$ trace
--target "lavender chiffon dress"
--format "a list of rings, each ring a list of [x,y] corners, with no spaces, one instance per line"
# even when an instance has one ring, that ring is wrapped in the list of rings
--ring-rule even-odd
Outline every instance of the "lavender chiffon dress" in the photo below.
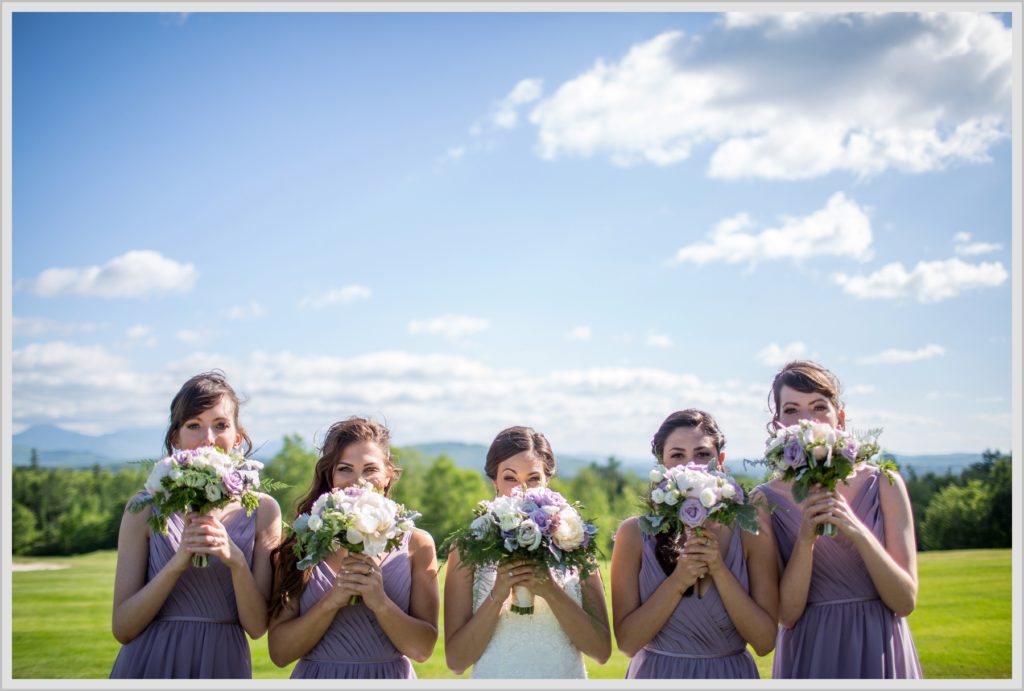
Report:
[[[702,598],[693,594],[683,597],[659,633],[630,660],[626,679],[757,679],[759,675],[745,640],[740,636],[728,615],[717,589],[712,582]],[[654,537],[642,533],[643,541],[639,586],[641,603],[649,599],[667,577],[656,557]],[[723,561],[744,588],[749,590],[748,574],[739,530],[734,530]]]
[[[190,567],[181,575],[154,619],[140,635],[122,647],[113,665],[110,678],[126,679],[149,678],[177,679],[186,678],[252,678],[249,644],[239,619],[230,571],[217,556],[209,556],[209,566],[202,568]],[[150,531],[147,583],[175,556],[185,522],[179,514],[169,516],[167,537],[156,531]],[[231,539],[244,553],[251,569],[252,564],[257,512],[247,517],[244,510],[237,510],[227,516],[223,523]]]
[[[341,608],[320,641],[296,664],[291,675],[292,679],[416,679],[410,660],[400,653],[382,629],[372,611],[364,603]],[[407,533],[400,547],[388,553],[380,565],[385,593],[402,611],[409,612],[412,579],[408,543],[412,533]],[[307,611],[323,598],[333,586],[335,574],[324,561],[313,566],[312,575],[300,597],[300,615]]]
[[[841,535],[820,537],[814,547],[813,567],[805,611],[792,629],[779,628],[773,665],[773,678],[923,678],[915,646],[905,618],[898,616],[882,602],[865,565],[852,542]],[[771,516],[782,567],[788,562],[798,535],[802,512],[787,496],[764,484],[758,487],[777,508]],[[884,547],[884,517],[880,506],[879,483],[884,480],[877,469],[865,482],[856,496],[848,504]]]

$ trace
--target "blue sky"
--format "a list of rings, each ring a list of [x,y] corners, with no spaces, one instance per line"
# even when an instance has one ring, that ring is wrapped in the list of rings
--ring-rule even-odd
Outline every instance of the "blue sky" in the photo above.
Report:
[[[15,13],[13,27],[13,429],[44,422],[91,434],[164,425],[171,396],[190,374],[220,366],[248,400],[242,417],[258,443],[296,431],[309,439],[343,416],[360,413],[388,419],[397,444],[444,440],[487,443],[504,426],[527,423],[546,433],[557,451],[643,457],[658,423],[676,408],[702,407],[720,419],[729,440],[727,454],[752,457],[762,449],[770,378],[788,356],[817,358],[840,375],[853,427],[885,426],[882,440],[897,453],[942,453],[1011,447],[1011,39],[1008,16],[983,14],[395,14]]]

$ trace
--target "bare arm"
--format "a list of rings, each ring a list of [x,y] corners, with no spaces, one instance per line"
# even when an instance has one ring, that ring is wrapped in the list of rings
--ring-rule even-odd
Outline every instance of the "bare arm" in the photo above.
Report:
[[[636,517],[631,517],[622,523],[617,532],[612,554],[611,571],[613,622],[617,645],[622,652],[631,657],[658,634],[674,612],[685,590],[696,582],[708,569],[703,562],[681,555],[671,575],[666,578],[645,602],[640,603],[639,577],[642,561],[643,538]]]
[[[800,526],[790,558],[784,568],[779,587],[779,623],[786,628],[793,628],[805,610],[813,568],[813,549],[819,537],[816,532],[817,525],[832,522],[833,517],[828,513],[834,506],[830,503],[831,493],[826,490],[817,490],[810,493],[802,504],[802,516]]]
[[[409,547],[412,576],[409,610],[408,614],[398,607],[385,593],[379,568],[370,558],[360,554],[350,554],[342,564],[354,566],[353,572],[343,576],[342,581],[363,596],[365,604],[372,610],[384,632],[399,651],[418,662],[424,662],[432,655],[438,635],[439,596],[437,578],[438,570],[434,542],[429,533],[416,528],[410,539]],[[371,573],[366,574],[357,568],[364,565]]]
[[[543,579],[531,578],[522,584],[539,596],[545,599],[566,635],[577,649],[604,665],[611,653],[611,641],[603,585],[599,572],[595,572],[581,583],[582,606],[551,578],[548,572]]]
[[[910,500],[902,477],[894,474],[894,481],[892,485],[883,477],[878,477],[881,508],[884,519],[885,546],[881,544],[872,532],[859,520],[843,497],[837,493],[832,520],[838,530],[854,543],[883,602],[898,616],[907,616],[915,609],[918,584],[917,576],[916,549]]]
[[[119,531],[112,620],[112,633],[121,644],[126,644],[143,632],[160,610],[180,576],[190,565],[191,553],[187,550],[184,538],[176,553],[151,581],[146,582],[148,565],[150,528],[146,521],[150,508],[137,513],[124,511]]]

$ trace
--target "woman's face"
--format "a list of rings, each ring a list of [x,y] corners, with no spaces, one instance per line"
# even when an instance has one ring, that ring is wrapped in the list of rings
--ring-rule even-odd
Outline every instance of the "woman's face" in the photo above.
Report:
[[[669,468],[691,462],[709,466],[714,461],[724,460],[724,454],[719,454],[715,446],[714,438],[695,427],[678,427],[669,434],[664,445],[662,463]]]
[[[173,445],[178,449],[191,450],[206,446],[215,446],[226,452],[230,452],[241,444],[242,438],[234,422],[234,403],[227,397],[223,395],[215,405],[196,416],[185,421],[179,429],[172,440]]]
[[[380,445],[372,441],[359,441],[347,445],[333,468],[332,485],[333,489],[342,489],[354,484],[361,478],[370,483],[378,489],[384,491],[390,483],[392,473],[386,461],[387,457]]]
[[[795,390],[787,385],[782,385],[780,392],[777,419],[783,426],[790,426],[796,424],[801,420],[826,423],[834,427],[839,426],[840,413],[828,397],[819,392],[812,392],[806,393]]]
[[[531,452],[524,451],[503,461],[498,465],[496,477],[494,481],[496,491],[499,496],[510,496],[514,488],[524,486],[529,488],[547,486],[547,479],[543,461]]]

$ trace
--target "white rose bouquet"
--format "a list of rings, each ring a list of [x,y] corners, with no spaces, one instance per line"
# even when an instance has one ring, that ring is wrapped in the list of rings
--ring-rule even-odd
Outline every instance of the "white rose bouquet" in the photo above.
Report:
[[[861,435],[834,428],[830,424],[801,420],[798,424],[774,430],[766,442],[765,463],[774,469],[777,476],[792,484],[793,499],[798,503],[804,500],[812,486],[820,485],[833,492],[839,481],[845,483],[857,464],[866,463],[877,466],[892,484],[892,473],[899,468],[890,458],[876,462],[869,461],[881,451],[877,439],[882,429],[873,429]],[[817,534],[831,536],[836,534],[835,525],[825,523],[818,526]]]
[[[314,503],[309,513],[299,514],[290,529],[296,538],[294,553],[298,559],[297,568],[303,570],[311,567],[342,547],[351,552],[377,557],[399,546],[405,535],[414,529],[414,521],[421,515],[391,500],[370,483],[360,480],[357,484],[322,494]],[[361,596],[353,595],[348,604],[359,604]]]
[[[644,498],[647,514],[639,517],[639,527],[645,532],[651,535],[684,531],[687,536],[702,535],[705,521],[711,520],[724,525],[735,525],[757,535],[759,528],[756,506],[746,502],[743,490],[736,481],[725,473],[700,464],[689,463],[668,468],[660,464],[649,472],[650,487]]]
[[[454,545],[458,550],[462,565],[472,567],[493,566],[510,561],[527,561],[563,571],[572,568],[578,570],[582,580],[597,570],[597,546],[592,537],[598,532],[596,526],[581,517],[579,502],[571,504],[560,494],[547,488],[516,489],[507,497],[498,497],[491,501],[481,501],[475,509],[475,517],[469,526],[456,531],[450,535],[441,553],[447,554],[447,545]],[[511,610],[519,614],[532,614],[534,594],[524,587],[516,586]]]
[[[249,516],[258,506],[257,489],[273,490],[284,485],[268,479],[261,479],[260,472],[264,465],[258,461],[246,459],[242,454],[236,452],[228,454],[216,447],[203,447],[192,450],[178,450],[155,463],[141,493],[129,503],[128,509],[136,513],[148,506],[153,506],[155,510],[146,523],[166,536],[168,518],[173,513],[205,513],[225,506],[237,498]],[[197,567],[207,567],[209,558],[204,554],[194,554],[191,563]]]

